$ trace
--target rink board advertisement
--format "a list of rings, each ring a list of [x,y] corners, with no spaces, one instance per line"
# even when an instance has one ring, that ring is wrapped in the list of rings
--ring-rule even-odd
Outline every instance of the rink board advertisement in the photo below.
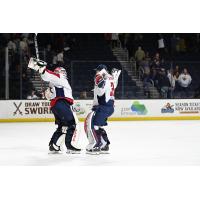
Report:
[[[200,99],[176,99],[172,100],[115,100],[115,111],[110,120],[152,120],[189,119],[200,119]],[[50,102],[46,100],[6,100],[8,101],[0,100],[0,122],[21,121],[53,121],[53,115],[50,109]],[[80,120],[84,120],[84,119],[90,111],[92,107],[92,100],[77,100],[74,104],[73,109],[77,115]]]

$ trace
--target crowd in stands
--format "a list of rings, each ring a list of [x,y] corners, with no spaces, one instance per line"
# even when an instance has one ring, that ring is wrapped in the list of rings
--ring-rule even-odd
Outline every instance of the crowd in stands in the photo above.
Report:
[[[145,96],[151,99],[151,92],[150,87],[155,86],[159,92],[161,98],[189,98],[193,95],[190,90],[191,86],[194,81],[193,76],[190,69],[190,65],[178,65],[172,64],[167,61],[172,61],[180,59],[196,60],[198,61],[200,53],[200,34],[142,34],[138,33],[134,34],[126,33],[107,33],[102,34],[106,45],[110,47],[110,49],[120,48],[128,50],[129,60],[136,62],[137,70],[143,82]],[[26,34],[0,34],[0,52],[2,59],[0,59],[0,65],[4,67],[0,67],[0,82],[4,88],[5,70],[4,72],[5,60],[5,55],[4,48],[7,46],[9,50],[10,74],[10,87],[12,91],[10,98],[16,99],[23,98],[33,99],[42,98],[42,94],[38,93],[29,78],[34,76],[33,70],[31,73],[27,71],[27,65],[30,57],[35,55],[34,38],[34,34],[24,33]],[[87,47],[87,42],[89,43],[91,39],[90,34],[38,34],[38,39],[40,54],[40,58],[46,61],[51,69],[58,65],[63,67],[68,66],[74,58],[75,52],[81,49],[84,51]],[[82,98],[87,99],[88,96],[86,91],[82,91],[79,96]],[[0,97],[4,97],[3,89],[0,94]],[[94,39],[93,43],[94,47],[96,42]],[[83,55],[84,60],[88,58]],[[20,97],[20,89],[22,95]],[[98,58],[101,55],[97,54]],[[91,44],[91,51],[93,46]]]
[[[193,59],[200,59],[198,58],[200,51],[200,35],[199,33],[193,34],[174,34],[155,34],[151,33],[145,34],[138,33],[134,34],[128,33],[125,34],[121,33],[122,34],[118,34],[119,39],[121,43],[122,48],[126,48],[128,50],[129,54],[129,58],[131,58],[135,53],[138,47],[138,46],[142,46],[143,50],[144,48],[146,52],[151,52],[152,56],[157,52],[160,53],[161,57],[163,57],[170,60],[173,59],[183,59],[183,54],[186,58],[185,59],[191,58],[186,56],[190,55]]]
[[[145,94],[148,98],[151,98],[150,89],[152,85],[156,87],[160,94],[160,98],[187,98],[192,97],[193,93],[192,95],[190,91],[190,87],[192,80],[192,78],[188,71],[188,67],[184,66],[183,65],[181,69],[177,64],[175,67],[171,66],[169,66],[170,63],[165,62],[165,60],[160,58],[160,54],[156,53],[154,57],[151,59],[148,54],[146,55],[143,50],[139,47],[135,54],[135,60],[136,58],[138,68],[140,72],[140,76],[143,81],[144,88]],[[139,56],[137,55],[140,54]]]
[[[151,98],[150,89],[151,86],[155,86],[159,92],[161,98],[191,98],[195,96],[194,92],[191,88],[192,83],[196,81],[192,81],[191,66],[186,64],[181,63],[179,65],[175,64],[175,60],[182,61],[186,60],[193,61],[199,61],[200,53],[200,34],[139,34],[141,33],[133,34],[128,33],[126,34],[117,34],[120,41],[121,48],[127,49],[130,60],[136,62],[137,67],[140,77],[143,81],[145,95],[147,98]],[[192,71],[194,75],[194,73],[200,73],[196,67],[196,72]],[[198,87],[196,90],[198,94]]]
[[[41,94],[36,91],[31,81],[29,80],[28,75],[27,65],[30,57],[35,56],[34,34],[27,34],[29,33],[21,34],[0,34],[0,51],[1,57],[0,62],[1,66],[0,73],[0,82],[3,87],[5,86],[5,47],[8,47],[9,53],[9,62],[10,70],[9,68],[10,82],[10,91],[11,89],[10,98],[13,99],[17,99],[21,98],[25,99],[36,98],[32,93],[36,93],[37,97],[41,99]],[[40,57],[49,63],[49,67],[53,67],[57,65],[64,66],[70,62],[68,58],[68,51],[74,49],[76,46],[76,41],[75,37],[70,36],[74,34],[38,34],[38,40],[40,53]],[[4,98],[5,94],[3,89],[0,94],[0,98]],[[31,71],[30,77],[34,77],[34,71]]]

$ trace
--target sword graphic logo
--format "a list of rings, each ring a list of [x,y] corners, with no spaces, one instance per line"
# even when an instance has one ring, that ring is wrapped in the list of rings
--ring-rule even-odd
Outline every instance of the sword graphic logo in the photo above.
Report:
[[[14,101],[13,105],[14,104],[16,108],[16,111],[12,114],[15,115],[17,114],[18,111],[20,115],[23,115],[20,109],[20,107],[22,104],[22,103],[21,101],[19,105],[17,105]]]

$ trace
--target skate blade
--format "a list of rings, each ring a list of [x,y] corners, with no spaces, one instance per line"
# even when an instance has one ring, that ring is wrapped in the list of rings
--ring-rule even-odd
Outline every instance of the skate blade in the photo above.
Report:
[[[108,151],[100,151],[100,154],[110,154],[110,152]]]
[[[67,152],[65,153],[70,154],[80,154],[82,152],[80,151],[67,150]]]
[[[58,151],[50,151],[47,153],[51,155],[58,154],[62,154],[62,152]]]
[[[100,155],[100,152],[92,152],[86,151],[86,154],[93,155]]]

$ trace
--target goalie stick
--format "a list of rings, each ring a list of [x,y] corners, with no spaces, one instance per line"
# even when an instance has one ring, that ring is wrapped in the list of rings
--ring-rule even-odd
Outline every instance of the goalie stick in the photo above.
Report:
[[[35,47],[36,55],[37,60],[39,60],[39,53],[38,46],[37,37],[37,33],[35,33],[34,38]]]
[[[40,60],[39,57],[38,43],[37,40],[37,33],[35,33],[34,36],[34,40],[35,46],[36,56],[37,60]],[[44,86],[42,78],[40,76],[41,89],[43,97],[44,95]]]

